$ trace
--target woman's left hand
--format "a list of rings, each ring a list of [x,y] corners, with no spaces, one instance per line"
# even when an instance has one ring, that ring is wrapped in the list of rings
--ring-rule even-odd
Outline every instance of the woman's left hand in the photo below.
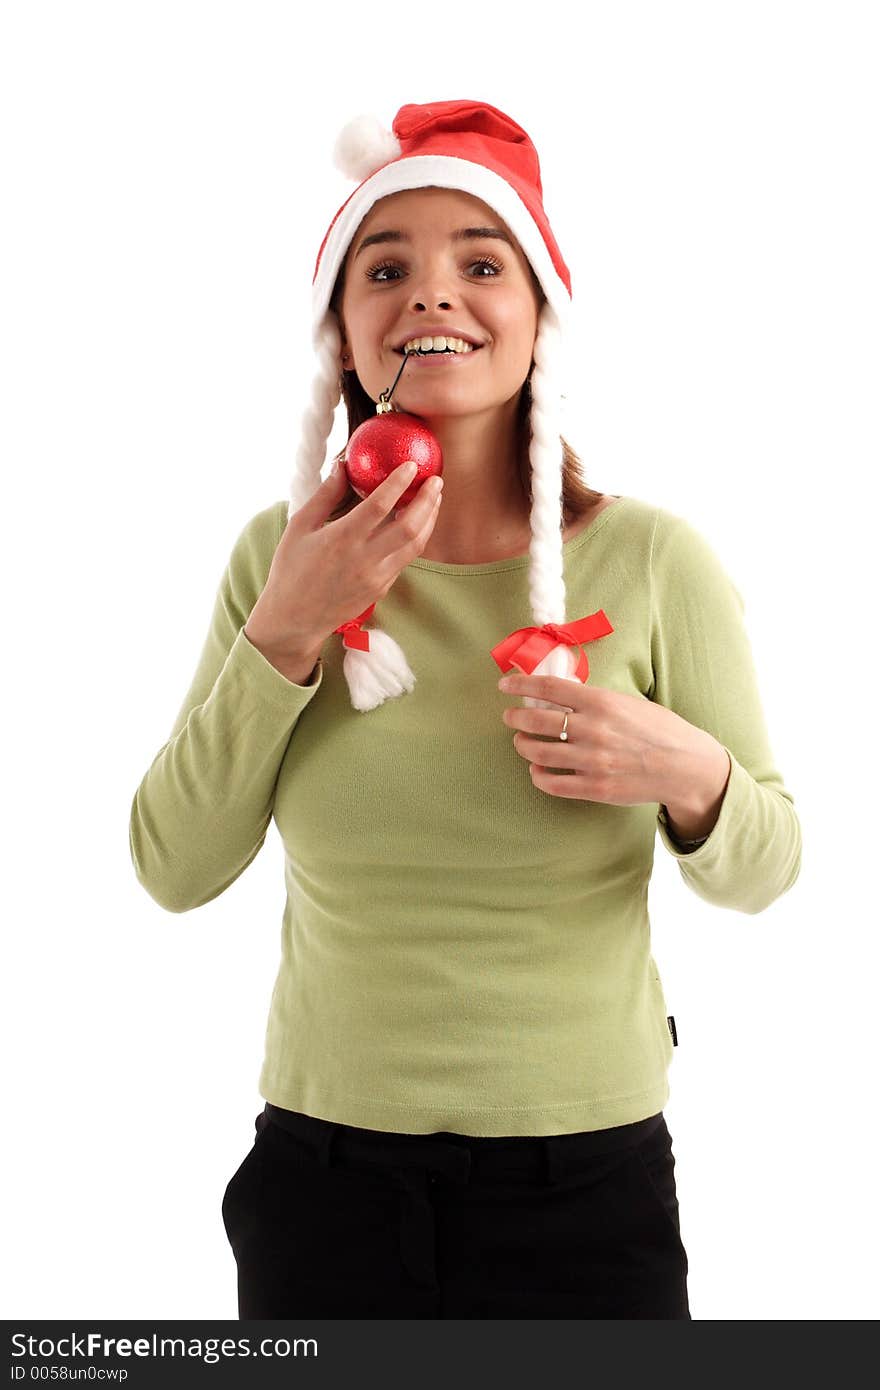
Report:
[[[623,806],[647,803],[674,804],[686,796],[691,777],[704,761],[715,739],[668,709],[647,699],[549,675],[528,675],[512,670],[499,683],[499,688],[509,682],[505,693],[552,701],[559,709],[515,707],[503,711],[504,722],[518,731],[513,737],[515,750],[528,761],[533,785],[550,795]],[[567,741],[559,741],[564,711],[568,710]],[[551,737],[554,743],[544,742],[535,735]],[[567,771],[550,772],[550,767]]]

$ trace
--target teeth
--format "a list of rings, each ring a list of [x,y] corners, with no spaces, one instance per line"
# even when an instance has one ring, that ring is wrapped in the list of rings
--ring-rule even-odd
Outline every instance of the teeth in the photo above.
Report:
[[[466,353],[474,350],[473,345],[460,338],[441,336],[415,338],[406,342],[401,350],[405,352],[410,351],[442,351],[448,348],[457,353]]]

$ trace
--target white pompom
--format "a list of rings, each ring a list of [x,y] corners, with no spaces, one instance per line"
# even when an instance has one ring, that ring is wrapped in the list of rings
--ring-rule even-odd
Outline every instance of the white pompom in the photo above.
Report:
[[[393,132],[385,129],[377,117],[371,113],[366,113],[350,120],[339,133],[333,152],[333,165],[347,177],[360,183],[388,162],[399,157],[402,152],[402,146]]]

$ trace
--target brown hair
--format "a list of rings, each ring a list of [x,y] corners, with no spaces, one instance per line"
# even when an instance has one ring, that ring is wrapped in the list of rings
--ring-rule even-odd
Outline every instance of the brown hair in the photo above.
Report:
[[[560,436],[563,453],[562,488],[563,525],[568,526],[585,516],[592,507],[602,499],[603,494],[588,487],[583,480],[581,460],[564,438]],[[530,509],[532,499],[529,448],[532,434],[530,421],[531,407],[531,386],[527,377],[520,392],[517,415],[517,475],[522,494]],[[363,388],[354,370],[343,371],[341,380],[342,396],[347,410],[349,439],[358,426],[376,415],[376,404]],[[349,483],[346,493],[327,520],[331,521],[341,518],[362,500]],[[341,321],[340,307],[344,288],[344,262],[330,298],[330,307]],[[532,270],[532,279],[542,304],[546,298]],[[343,460],[346,451],[345,447],[335,456],[334,463]]]

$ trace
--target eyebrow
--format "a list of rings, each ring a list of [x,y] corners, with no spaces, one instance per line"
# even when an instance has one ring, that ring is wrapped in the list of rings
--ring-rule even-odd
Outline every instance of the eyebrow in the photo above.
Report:
[[[472,240],[488,238],[498,239],[513,247],[514,243],[509,235],[499,228],[491,227],[466,227],[453,232],[451,239],[455,241]],[[384,230],[366,236],[361,242],[354,259],[367,247],[376,243],[389,242],[410,242],[411,238],[399,230]]]

